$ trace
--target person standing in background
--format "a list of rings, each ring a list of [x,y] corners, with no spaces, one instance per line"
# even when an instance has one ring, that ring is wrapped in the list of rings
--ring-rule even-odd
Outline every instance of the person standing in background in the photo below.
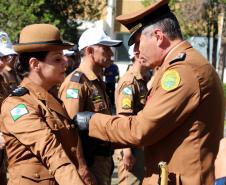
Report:
[[[139,59],[139,52],[137,48],[134,51],[134,44],[129,49],[129,56],[132,61],[132,64],[128,71],[125,73],[119,81],[115,92],[116,102],[115,100],[116,108],[116,114],[128,116],[131,115],[135,115],[141,110],[142,110],[146,102],[147,88],[146,83],[147,85],[146,73],[151,69],[143,65]],[[131,148],[127,148],[115,150],[116,155],[116,159],[118,159],[118,167],[119,185],[141,185],[144,175],[144,155],[142,147],[133,147]]]
[[[106,88],[106,92],[110,99],[110,100],[112,107],[115,107],[115,86],[119,79],[119,70],[117,65],[113,63],[115,62],[113,61],[115,60],[111,59],[111,64],[110,66],[105,68],[104,71],[105,80]]]
[[[122,42],[118,40],[113,40],[108,36],[104,32],[102,29],[94,28],[89,28],[82,34],[78,42],[81,59],[80,66],[76,70],[66,77],[60,88],[59,92],[59,96],[63,103],[71,119],[75,117],[78,112],[83,111],[91,111],[111,115],[111,110],[110,103],[108,97],[106,93],[105,85],[102,79],[103,68],[108,67],[111,63],[111,58],[113,54],[111,47],[119,46]],[[87,131],[81,131],[80,134],[84,151],[85,158],[88,166],[90,170],[96,178],[98,185],[111,185],[111,177],[113,168],[112,155],[113,151],[109,142],[105,142],[92,138],[88,137]]]
[[[4,99],[10,94],[11,90],[9,84],[7,84],[2,74],[5,68],[12,58],[10,57],[18,54],[13,50],[12,45],[12,44],[8,35],[6,32],[0,31],[0,106],[1,106]],[[4,148],[5,146],[5,141],[2,135],[1,129],[2,123],[2,118],[0,121],[0,184],[2,185],[6,185],[7,183],[6,171],[6,167],[7,161]],[[1,114],[0,116],[1,118]]]

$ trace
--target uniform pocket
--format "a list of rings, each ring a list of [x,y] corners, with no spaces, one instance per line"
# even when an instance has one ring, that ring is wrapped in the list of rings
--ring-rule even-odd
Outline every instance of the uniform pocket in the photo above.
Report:
[[[23,170],[21,170],[20,174],[21,176],[20,181],[20,185],[37,185],[35,184],[44,185],[55,185],[57,184],[55,180],[54,176],[51,175],[45,167],[39,164],[33,164],[29,165],[23,166]]]
[[[63,122],[63,121],[56,117],[46,117],[46,122],[50,128],[52,130],[56,131],[61,129],[65,127],[64,123]]]

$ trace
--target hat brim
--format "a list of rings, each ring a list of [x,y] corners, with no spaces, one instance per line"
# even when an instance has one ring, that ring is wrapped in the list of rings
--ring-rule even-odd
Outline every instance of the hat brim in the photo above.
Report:
[[[116,40],[105,40],[107,41],[102,41],[97,44],[99,44],[112,47],[117,47],[121,45],[122,43],[122,41]]]
[[[17,53],[12,49],[8,48],[0,47],[0,57],[11,55],[16,55]]]
[[[24,44],[22,43],[13,45],[14,50],[18,53],[31,52],[35,52],[48,51],[61,50],[68,49],[74,46],[74,44],[69,42],[62,42],[61,44],[57,43],[56,44],[52,43],[51,44],[49,43],[33,43],[29,44],[29,43]]]

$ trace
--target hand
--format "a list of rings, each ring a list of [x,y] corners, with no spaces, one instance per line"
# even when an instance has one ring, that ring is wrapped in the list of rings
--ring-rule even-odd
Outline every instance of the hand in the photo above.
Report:
[[[94,113],[92,112],[86,111],[84,112],[78,112],[76,116],[73,119],[74,124],[77,126],[80,131],[83,131],[88,130],[89,125],[89,121]]]
[[[2,133],[0,131],[0,149],[4,149],[5,147],[5,140]]]
[[[124,167],[127,171],[131,171],[135,163],[135,159],[132,153],[130,148],[125,148],[127,149],[123,149],[123,161]]]

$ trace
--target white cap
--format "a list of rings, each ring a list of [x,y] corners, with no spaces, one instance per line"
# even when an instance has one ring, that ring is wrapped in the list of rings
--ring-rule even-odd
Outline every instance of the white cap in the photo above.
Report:
[[[123,42],[119,40],[114,40],[110,38],[110,37],[106,35],[102,29],[98,28],[90,28],[83,32],[83,33],[80,38],[78,43],[79,47],[79,50],[81,50],[86,47],[98,44],[104,45],[112,47],[120,46],[119,45]]]
[[[0,31],[0,57],[10,55],[17,54],[14,50],[13,51],[12,44],[8,36],[8,34],[2,31]]]
[[[128,52],[130,60],[131,58],[132,60],[135,56],[134,51],[134,44],[130,46]]]
[[[64,57],[65,56],[72,56],[73,55],[75,51],[69,50],[63,50]]]

